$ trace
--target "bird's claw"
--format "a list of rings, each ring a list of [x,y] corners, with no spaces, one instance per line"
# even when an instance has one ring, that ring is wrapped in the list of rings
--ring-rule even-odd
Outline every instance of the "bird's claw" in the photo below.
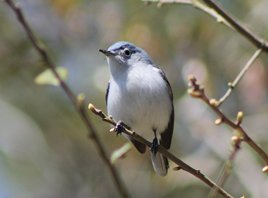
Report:
[[[157,153],[159,144],[158,143],[158,139],[155,137],[153,140],[152,144],[150,149],[154,155]]]
[[[117,135],[121,135],[124,130],[124,126],[122,121],[121,120],[117,122],[115,128],[114,128]]]

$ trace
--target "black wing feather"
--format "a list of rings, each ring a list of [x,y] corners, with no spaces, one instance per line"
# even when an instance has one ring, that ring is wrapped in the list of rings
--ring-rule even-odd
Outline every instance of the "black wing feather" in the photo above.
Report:
[[[110,83],[109,81],[106,89],[105,99],[106,105],[107,107],[108,101],[108,96],[110,87]]]
[[[174,124],[174,109],[172,104],[172,110],[169,120],[168,126],[165,131],[160,134],[161,136],[160,144],[167,149],[169,149],[171,144],[172,137]]]
[[[174,123],[174,112],[173,99],[173,95],[172,90],[170,84],[163,71],[159,69],[160,73],[167,85],[172,107],[172,110],[169,118],[169,122],[167,127],[164,132],[160,133],[161,135],[161,137],[160,144],[164,147],[168,149],[170,148],[173,133]]]

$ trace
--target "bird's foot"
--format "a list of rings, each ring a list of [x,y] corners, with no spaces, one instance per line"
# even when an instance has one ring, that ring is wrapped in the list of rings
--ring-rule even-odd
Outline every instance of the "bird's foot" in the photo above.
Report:
[[[158,140],[156,137],[153,139],[152,145],[150,149],[153,154],[156,155],[156,154],[158,150],[159,145]]]
[[[124,130],[124,126],[125,127],[123,122],[121,120],[117,122],[115,128],[114,128],[117,135],[121,135]]]

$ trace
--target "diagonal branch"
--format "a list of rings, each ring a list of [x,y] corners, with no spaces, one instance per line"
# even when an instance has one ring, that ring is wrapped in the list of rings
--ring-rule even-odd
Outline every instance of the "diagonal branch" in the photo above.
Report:
[[[224,123],[229,126],[233,129],[241,136],[242,140],[248,144],[263,160],[265,164],[265,168],[264,166],[263,172],[267,172],[268,170],[264,169],[268,166],[268,156],[262,148],[257,144],[255,142],[247,133],[244,129],[240,124],[240,122],[236,123],[234,122],[226,116],[225,115],[219,108],[217,103],[218,101],[214,99],[209,99],[205,92],[204,88],[201,88],[199,84],[197,82],[196,78],[192,76],[189,77],[189,82],[190,86],[188,92],[192,97],[198,98],[205,102],[220,118],[215,121],[216,124]],[[241,118],[243,117],[241,114]]]
[[[178,165],[178,169],[181,169],[187,172],[196,177],[203,182],[212,188],[214,188],[225,197],[229,198],[233,197],[211,180],[199,170],[192,168],[192,167],[181,160],[164,148],[163,146],[159,145],[158,149],[158,153],[159,152],[168,158],[176,164]],[[130,136],[137,141],[146,145],[151,149],[152,143],[145,139],[144,138],[133,131],[130,130],[125,127],[125,123],[122,126],[122,132]],[[95,108],[92,104],[89,104],[88,108],[96,115],[98,116],[104,121],[114,126],[116,126],[117,123],[110,117],[109,117],[100,110]],[[114,127],[113,129],[112,127],[111,132],[115,131]]]
[[[246,38],[259,49],[263,49],[264,51],[268,52],[268,43],[262,39],[260,38],[254,33],[245,27],[232,16],[228,13],[220,6],[213,0],[203,0],[208,6],[212,8],[218,13],[238,32]]]
[[[253,61],[257,58],[262,51],[268,52],[268,43],[264,40],[260,38],[251,31],[245,27],[216,3],[214,0],[202,0],[210,9],[205,8],[203,4],[202,6],[201,0],[143,0],[144,2],[151,3],[158,3],[158,7],[164,4],[169,4],[173,3],[191,5],[198,8],[203,11],[216,18],[218,22],[222,22],[230,28],[235,30],[243,36],[258,48],[258,49],[242,70],[238,75],[234,81],[230,84],[229,88],[222,98],[218,101],[214,99],[210,100],[204,93],[204,89],[200,88],[198,84],[196,84],[196,79],[194,78],[190,79],[190,83],[192,83],[192,88],[188,90],[190,94],[194,97],[200,98],[212,108],[220,117],[215,123],[219,123],[224,122],[232,128],[238,131],[242,136],[244,141],[248,143],[258,154],[264,161],[266,165],[262,170],[264,172],[268,172],[268,157],[266,153],[252,140],[241,126],[238,126],[223,114],[219,107],[229,96],[231,94],[232,90],[239,82],[251,65]]]
[[[261,49],[266,52],[268,52],[268,43],[264,39],[260,38],[254,33],[245,27],[236,19],[227,12],[213,0],[141,0],[144,2],[149,3],[159,3],[156,5],[160,6],[163,4],[169,4],[174,3],[179,4],[192,5],[192,6],[201,10],[210,15],[218,21],[224,24],[230,28],[235,30],[243,36],[259,49]],[[201,4],[201,1],[205,2]]]
[[[99,154],[101,158],[108,167],[117,188],[123,198],[129,197],[127,192],[123,184],[120,179],[118,174],[115,168],[111,163],[101,142],[97,134],[96,130],[88,117],[88,115],[85,106],[84,100],[78,100],[67,84],[63,81],[59,75],[56,70],[56,66],[55,65],[48,55],[47,51],[34,34],[30,26],[26,20],[19,6],[15,4],[12,0],[4,0],[7,4],[14,12],[19,22],[24,29],[28,37],[35,49],[38,53],[45,64],[51,70],[53,74],[58,80],[62,89],[70,100],[86,126],[88,133],[90,139],[94,142]]]
[[[244,67],[237,76],[233,82],[229,82],[228,85],[229,87],[225,94],[216,102],[218,102],[217,105],[220,106],[231,94],[234,89],[237,85],[248,70],[253,63],[258,57],[261,54],[262,50],[263,49],[258,49],[253,55],[250,59],[246,64]]]
[[[202,11],[215,18],[217,21],[218,22],[225,24],[227,26],[232,29],[232,26],[221,16],[213,9],[212,9],[203,3],[202,4],[200,0],[141,0],[144,2],[148,4],[151,3],[157,3],[157,7],[160,7],[165,4],[182,4],[192,6]]]
[[[217,183],[218,186],[223,187],[226,182],[228,178],[231,174],[233,167],[234,160],[237,155],[239,150],[240,150],[242,141],[241,137],[240,137],[236,135],[232,137],[231,141],[232,145],[231,152],[226,162],[225,163],[223,168],[219,175],[219,177]],[[215,198],[217,195],[218,190],[216,189],[212,189],[209,195],[209,198]],[[242,122],[242,112],[239,112],[237,118],[237,123],[241,123]],[[240,114],[241,116],[239,116]],[[240,117],[240,119],[238,118]]]

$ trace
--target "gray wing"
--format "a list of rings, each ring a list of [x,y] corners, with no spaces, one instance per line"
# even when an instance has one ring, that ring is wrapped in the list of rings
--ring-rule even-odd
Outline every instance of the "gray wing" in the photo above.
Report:
[[[168,149],[170,148],[172,137],[174,125],[174,112],[173,99],[173,95],[171,87],[169,82],[164,73],[160,68],[159,71],[165,82],[167,86],[169,95],[170,97],[172,108],[172,110],[169,118],[169,122],[167,127],[161,134],[160,132],[161,136],[160,144],[164,147]]]

